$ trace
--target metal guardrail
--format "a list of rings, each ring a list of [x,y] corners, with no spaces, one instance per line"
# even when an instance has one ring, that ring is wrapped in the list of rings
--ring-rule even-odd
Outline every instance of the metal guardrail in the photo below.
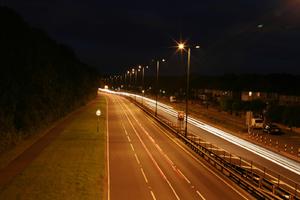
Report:
[[[149,115],[158,121],[163,126],[170,130],[192,150],[207,161],[211,165],[221,172],[257,199],[281,199],[300,200],[300,185],[289,179],[248,160],[230,153],[213,145],[213,144],[207,142],[194,135],[189,134],[188,137],[184,137],[182,132],[178,131],[177,127],[162,117],[155,116],[152,110],[142,105],[138,102],[128,97],[134,103]]]

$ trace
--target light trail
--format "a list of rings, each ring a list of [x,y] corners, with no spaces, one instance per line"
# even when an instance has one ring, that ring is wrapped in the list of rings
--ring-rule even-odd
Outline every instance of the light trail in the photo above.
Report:
[[[247,150],[274,163],[288,170],[300,175],[300,164],[297,162],[281,155],[276,153],[257,145],[235,136],[231,134],[211,126],[191,117],[188,118],[188,123],[215,135],[229,142]],[[150,99],[142,96],[129,93],[125,92],[117,92],[109,90],[103,89],[98,89],[101,91],[130,97],[142,100],[143,97],[143,102],[149,106],[155,109],[155,100]],[[177,111],[172,107],[159,102],[158,103],[158,110],[162,111],[176,118],[177,118]]]

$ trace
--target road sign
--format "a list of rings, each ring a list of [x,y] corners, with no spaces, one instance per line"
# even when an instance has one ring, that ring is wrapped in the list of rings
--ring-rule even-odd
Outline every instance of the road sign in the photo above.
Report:
[[[178,111],[178,120],[184,120],[184,112],[182,111]]]
[[[99,109],[96,111],[96,115],[99,117],[101,115],[101,111]]]

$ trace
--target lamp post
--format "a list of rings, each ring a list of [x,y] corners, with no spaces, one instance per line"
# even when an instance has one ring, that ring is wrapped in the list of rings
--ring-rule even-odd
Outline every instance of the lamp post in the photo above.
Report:
[[[159,81],[158,83],[159,68],[159,60],[157,60],[156,65],[156,96],[155,111],[155,116],[157,116],[157,107],[158,93],[158,85]]]
[[[145,74],[145,68],[148,69],[148,66],[141,66],[141,65],[138,67],[142,69],[142,106],[143,104],[144,97],[145,91],[144,80],[145,76],[144,78]]]
[[[186,102],[185,110],[186,114],[185,123],[185,137],[187,137],[187,133],[188,119],[188,107],[189,91],[189,83],[190,67],[191,50],[191,49],[189,46],[187,52],[188,53],[187,57],[187,61],[186,78],[186,93],[185,104]],[[185,44],[183,43],[179,43],[178,45],[178,49],[180,50],[184,50],[185,48]],[[199,48],[201,47],[197,45],[196,47],[195,45],[195,48]]]
[[[128,76],[130,73],[128,70],[125,74],[125,83],[127,86],[127,91],[129,86],[129,81]]]
[[[159,72],[160,60],[158,60],[157,59],[156,66],[156,96],[155,111],[155,116],[157,116],[157,109],[158,99],[159,83]],[[164,62],[165,62],[165,59],[163,59],[160,61]]]

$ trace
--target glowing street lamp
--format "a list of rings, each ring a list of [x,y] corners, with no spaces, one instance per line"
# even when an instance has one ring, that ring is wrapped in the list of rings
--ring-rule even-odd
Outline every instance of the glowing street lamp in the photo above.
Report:
[[[99,108],[96,112],[97,120],[97,132],[99,132],[99,125],[100,121],[101,111]]]
[[[187,133],[188,117],[188,106],[189,90],[189,82],[190,66],[191,49],[189,46],[187,51],[188,53],[187,62],[186,79],[186,100],[185,98],[186,103],[186,107],[185,112],[186,112],[185,127],[185,137],[187,137]],[[178,43],[178,50],[185,50],[185,44],[183,43]],[[199,49],[201,47],[198,45],[194,47],[197,48],[195,49]]]
[[[157,68],[156,73],[156,96],[155,111],[155,116],[157,116],[157,105],[158,97],[159,83],[159,77],[158,79],[159,75],[159,72],[160,60],[157,60],[156,65],[156,70]],[[160,61],[164,62],[167,60],[163,59]]]
[[[179,43],[178,45],[178,49],[181,50],[183,50],[185,47],[184,43]]]

